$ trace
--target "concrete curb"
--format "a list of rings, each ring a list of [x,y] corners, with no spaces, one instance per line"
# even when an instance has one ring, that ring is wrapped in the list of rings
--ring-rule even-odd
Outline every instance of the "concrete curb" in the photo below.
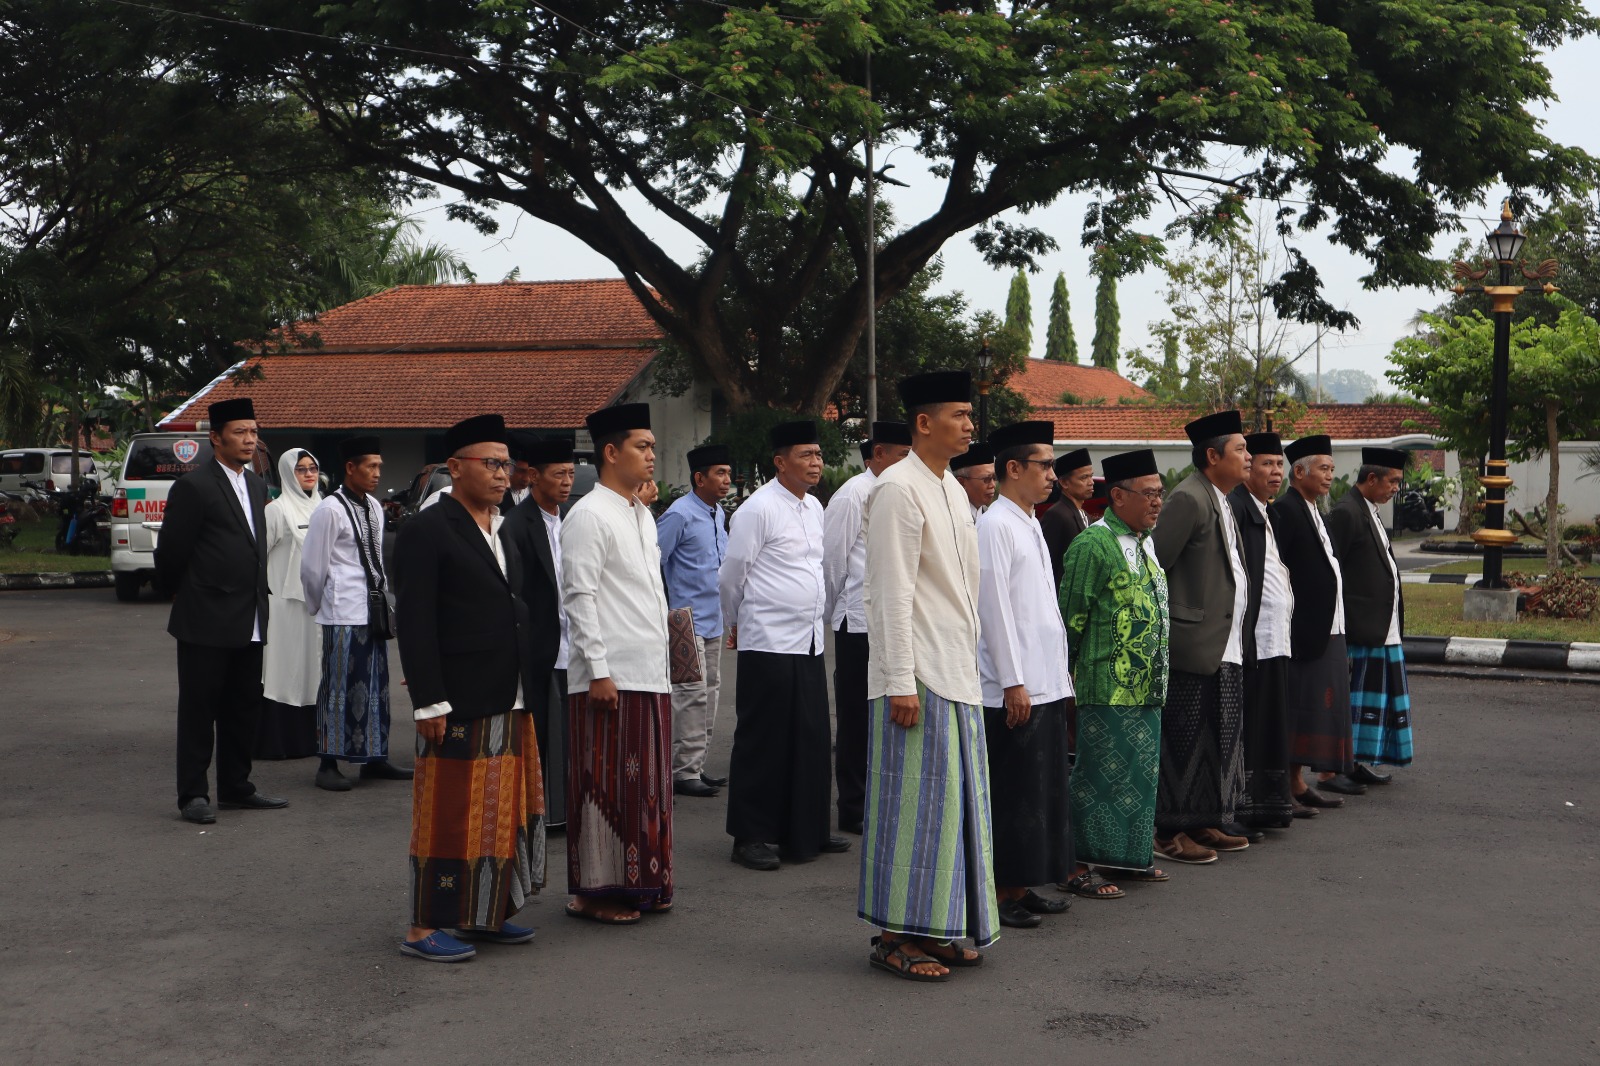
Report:
[[[1474,584],[1482,578],[1481,573],[1462,574],[1448,573],[1426,573],[1402,572],[1401,577],[1402,584]],[[1588,576],[1584,579],[1593,583],[1600,583],[1600,576]]]
[[[1410,636],[1404,639],[1404,649],[1407,662],[1422,665],[1457,666],[1500,669],[1600,673],[1600,644],[1579,642],[1566,643],[1482,638]]]
[[[103,571],[0,574],[0,590],[80,589],[85,588],[110,588],[114,585],[112,571]]]

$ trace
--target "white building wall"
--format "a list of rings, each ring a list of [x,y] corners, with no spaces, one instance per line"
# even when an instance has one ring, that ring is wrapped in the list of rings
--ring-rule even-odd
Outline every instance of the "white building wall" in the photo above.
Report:
[[[618,403],[645,402],[650,403],[652,427],[657,441],[656,456],[656,477],[659,482],[687,488],[691,482],[686,453],[712,434],[712,386],[707,382],[698,381],[680,397],[661,395],[653,388],[655,371],[653,365],[619,398]]]

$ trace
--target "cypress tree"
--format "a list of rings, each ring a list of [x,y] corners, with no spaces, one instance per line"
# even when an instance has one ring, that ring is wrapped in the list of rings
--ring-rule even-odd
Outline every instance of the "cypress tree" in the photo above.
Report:
[[[1078,352],[1070,318],[1070,305],[1068,291],[1063,272],[1058,274],[1052,291],[1047,331],[1045,359],[1074,364],[1078,363]]]
[[[1095,366],[1117,370],[1120,318],[1116,294],[1116,276],[1109,252],[1104,252],[1099,274],[1095,305],[1095,330],[1092,349],[1092,361]]]
[[[1011,281],[1006,304],[1005,324],[1007,328],[1016,330],[1022,342],[1022,348],[1025,355],[1031,355],[1032,347],[1032,337],[1031,300],[1028,281],[1023,269],[1018,268]]]

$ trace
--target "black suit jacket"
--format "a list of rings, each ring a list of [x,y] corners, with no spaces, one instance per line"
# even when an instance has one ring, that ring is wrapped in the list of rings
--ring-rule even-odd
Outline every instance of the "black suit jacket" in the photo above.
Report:
[[[155,554],[157,576],[164,587],[175,592],[167,631],[180,641],[209,647],[241,648],[249,645],[257,618],[262,644],[266,639],[269,609],[265,538],[266,482],[246,468],[244,475],[256,535],[252,533],[238,498],[220,463],[212,460],[176,481],[169,492]]]
[[[1308,661],[1320,658],[1326,650],[1333,623],[1338,583],[1316,527],[1316,521],[1298,492],[1292,488],[1269,507],[1281,558],[1288,569],[1295,602],[1291,625],[1291,653],[1295,660]]]
[[[1236,519],[1249,582],[1246,618],[1243,636],[1245,664],[1250,667],[1256,663],[1257,655],[1255,632],[1259,617],[1263,589],[1267,526],[1267,519],[1256,505],[1253,497],[1246,486],[1241,484],[1229,493],[1228,501]]]
[[[1366,502],[1352,487],[1329,512],[1326,524],[1341,565],[1344,581],[1344,602],[1347,634],[1352,645],[1384,646],[1395,604],[1397,567],[1392,571],[1393,554],[1380,537]],[[1403,597],[1400,604],[1400,632],[1404,632]]]
[[[549,697],[549,661],[540,674],[533,653],[528,609],[516,592],[522,580],[520,555],[501,527],[500,540],[507,566],[503,575],[479,526],[462,504],[446,493],[430,508],[420,512],[403,526],[397,539],[392,575],[396,596],[396,636],[408,690],[415,708],[448,701],[454,719],[475,719],[506,712],[512,706],[520,680],[526,709],[541,709]]]
[[[1054,579],[1055,587],[1058,593],[1064,570],[1064,558],[1071,541],[1086,528],[1076,503],[1064,495],[1059,501],[1038,517],[1046,542]]]
[[[560,637],[560,581],[556,571],[542,510],[531,495],[511,510],[502,529],[502,535],[513,541],[523,562],[521,582],[516,591],[529,610],[532,646],[537,662],[547,663],[546,672],[553,669],[559,655]]]

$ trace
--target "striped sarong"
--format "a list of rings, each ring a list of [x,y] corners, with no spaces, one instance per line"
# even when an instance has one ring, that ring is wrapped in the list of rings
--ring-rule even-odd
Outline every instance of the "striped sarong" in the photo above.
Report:
[[[1354,757],[1357,761],[1398,766],[1408,766],[1413,760],[1413,743],[1410,719],[1410,703],[1402,645],[1353,646],[1349,646],[1352,733]]]
[[[1077,759],[1071,779],[1071,819],[1077,862],[1141,871],[1151,865],[1160,755],[1162,707],[1158,706],[1115,706],[1083,704],[1078,706]]]
[[[546,865],[543,784],[530,712],[518,710],[483,718],[447,723],[445,740],[434,746],[419,734],[413,784],[413,822],[410,854],[413,925],[417,927],[496,930],[544,886]]]
[[[994,885],[987,755],[981,706],[950,702],[918,684],[921,718],[912,729],[893,724],[885,696],[870,701],[868,767],[858,916],[875,927],[897,933],[948,940],[971,936],[981,948],[998,937],[998,914]]]
[[[569,775],[567,789],[568,887],[577,896],[625,899],[637,907],[666,906],[672,902],[674,890],[672,862],[673,826],[671,695],[621,690],[617,711],[592,712],[586,691],[568,696]]]
[[[322,627],[322,672],[316,703],[317,750],[320,755],[355,763],[384,761],[388,755],[390,724],[387,641],[370,641],[367,626],[326,625]]]

